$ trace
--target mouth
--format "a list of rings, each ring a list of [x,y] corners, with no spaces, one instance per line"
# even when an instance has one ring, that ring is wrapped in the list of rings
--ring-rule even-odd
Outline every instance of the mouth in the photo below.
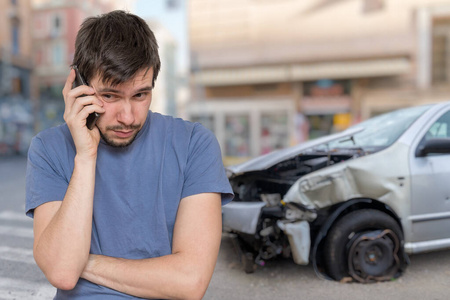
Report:
[[[134,132],[134,130],[125,130],[127,131],[119,130],[113,130],[113,131],[118,138],[124,138],[122,139],[128,138],[132,136]]]

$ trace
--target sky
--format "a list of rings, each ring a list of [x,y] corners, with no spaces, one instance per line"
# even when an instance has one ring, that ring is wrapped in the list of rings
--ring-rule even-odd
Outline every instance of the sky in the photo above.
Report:
[[[177,42],[178,48],[178,57],[177,55],[180,71],[184,73],[188,71],[189,52],[188,43],[188,32],[187,9],[187,0],[136,0],[132,9],[134,13],[147,20],[155,20],[162,24],[172,35]],[[173,3],[177,6],[174,8],[170,8],[168,3]]]

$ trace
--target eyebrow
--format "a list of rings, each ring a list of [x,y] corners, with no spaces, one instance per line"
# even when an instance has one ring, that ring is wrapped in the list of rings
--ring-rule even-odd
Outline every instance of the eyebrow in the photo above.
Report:
[[[122,92],[118,90],[113,88],[106,87],[98,90],[98,92],[103,93],[111,93],[122,94]],[[153,87],[149,86],[147,86],[139,89],[133,92],[135,94],[144,92],[148,92],[153,90]]]

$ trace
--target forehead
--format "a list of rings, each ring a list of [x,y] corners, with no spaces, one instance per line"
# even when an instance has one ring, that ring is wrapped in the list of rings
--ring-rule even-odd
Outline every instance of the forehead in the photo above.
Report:
[[[126,81],[116,85],[113,85],[109,82],[100,77],[100,75],[96,75],[93,79],[93,82],[97,82],[98,85],[105,87],[112,87],[117,88],[124,87],[128,88],[132,87],[148,85],[152,86],[153,72],[153,68],[148,68],[150,69],[144,69],[137,72],[133,77]]]

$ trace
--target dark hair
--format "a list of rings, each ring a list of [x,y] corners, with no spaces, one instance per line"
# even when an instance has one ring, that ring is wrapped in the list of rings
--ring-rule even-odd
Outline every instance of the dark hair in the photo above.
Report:
[[[139,71],[153,69],[153,74],[152,85],[154,86],[156,79],[160,69],[160,61],[157,42],[153,33],[147,24],[142,18],[127,12],[117,10],[95,17],[89,17],[82,24],[76,38],[73,65],[77,65],[83,77],[89,82],[94,76],[99,75],[103,82],[108,83],[114,86],[125,82],[133,78]]]

